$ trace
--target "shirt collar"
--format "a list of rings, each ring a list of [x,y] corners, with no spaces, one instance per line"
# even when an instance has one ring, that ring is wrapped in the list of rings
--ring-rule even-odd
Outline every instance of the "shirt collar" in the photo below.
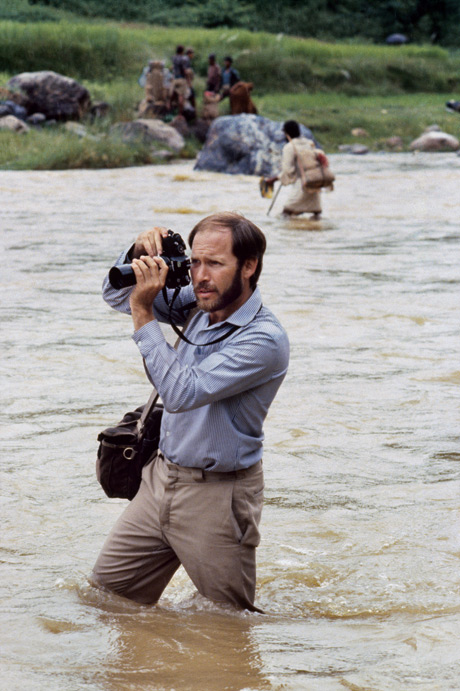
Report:
[[[259,288],[257,286],[252,294],[244,304],[237,310],[228,317],[225,321],[232,324],[237,325],[241,327],[246,325],[252,321],[262,306],[262,300]]]
[[[209,316],[207,312],[201,311],[201,316],[205,317],[207,322],[205,328],[210,330],[220,328],[225,324],[230,324],[242,327],[250,323],[262,307],[262,300],[260,291],[257,286],[250,296],[242,306],[228,317],[226,320],[213,324],[209,324],[208,321]]]

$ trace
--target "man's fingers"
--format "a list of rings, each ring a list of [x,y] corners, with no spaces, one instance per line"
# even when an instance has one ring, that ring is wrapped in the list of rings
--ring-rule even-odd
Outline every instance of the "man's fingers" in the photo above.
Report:
[[[167,236],[168,230],[164,227],[160,227],[158,226],[151,229],[140,234],[137,239],[135,244],[136,246],[134,256],[138,258],[143,254],[147,254],[150,258],[162,253],[162,238]]]
[[[156,251],[152,256],[156,255],[160,255],[162,252],[162,238],[167,237],[168,233],[167,228],[163,227],[154,227],[151,232],[153,235]]]
[[[167,236],[168,232],[166,228],[162,227],[155,227],[149,231],[147,231],[145,235],[146,237],[145,247],[148,254],[152,257],[158,255],[162,253],[162,238]]]
[[[152,257],[147,255],[143,255],[138,259],[134,259],[132,265],[136,278],[137,282],[142,281],[147,281],[151,279],[156,279],[163,283],[168,271],[168,267],[164,260],[161,257],[157,256]]]
[[[155,242],[154,244],[153,236],[151,237],[150,233],[146,233],[143,237],[143,244],[145,252],[150,256],[154,256],[157,252]]]
[[[133,269],[136,273],[136,268],[138,272],[144,279],[148,279],[152,275],[152,269],[156,270],[156,264],[153,259],[153,258],[147,255],[143,255],[138,259],[133,259]]]

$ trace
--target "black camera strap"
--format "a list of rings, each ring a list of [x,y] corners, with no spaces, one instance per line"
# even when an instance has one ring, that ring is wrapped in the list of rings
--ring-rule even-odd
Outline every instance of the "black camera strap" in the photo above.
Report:
[[[189,340],[173,321],[172,314],[173,305],[181,289],[180,287],[177,287],[170,302],[169,303],[166,289],[164,286],[163,291],[163,296],[169,308],[169,322],[171,326],[180,339],[191,345],[198,346],[208,346],[215,344],[224,340],[234,333],[237,329],[242,328],[238,325],[234,325],[226,332],[218,338],[206,343],[197,344]],[[193,302],[186,305],[183,309],[192,308],[196,307],[196,302]]]

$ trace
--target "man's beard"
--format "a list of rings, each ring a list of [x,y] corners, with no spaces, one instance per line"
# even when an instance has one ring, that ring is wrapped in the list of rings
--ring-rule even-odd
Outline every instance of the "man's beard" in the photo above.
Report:
[[[203,302],[197,296],[197,305],[199,309],[208,312],[216,312],[224,309],[240,297],[243,291],[243,284],[241,276],[241,269],[237,268],[231,285],[226,291],[216,297],[216,298],[212,303],[211,301]],[[195,287],[195,291],[209,286],[208,282],[202,282]]]

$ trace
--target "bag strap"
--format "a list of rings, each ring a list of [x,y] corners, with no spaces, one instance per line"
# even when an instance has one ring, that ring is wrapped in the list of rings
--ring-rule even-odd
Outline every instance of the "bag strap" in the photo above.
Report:
[[[296,159],[297,168],[298,168],[301,179],[302,185],[304,188],[307,184],[307,181],[305,171],[301,163],[298,153],[294,144],[293,140],[291,138],[291,141]]]
[[[139,419],[137,425],[138,433],[141,434],[150,415],[158,401],[160,397],[158,392],[156,390],[154,386],[148,401],[144,408],[140,418]],[[184,332],[191,320],[198,310],[195,306],[194,308],[190,309],[183,327]],[[177,349],[181,339],[178,337],[174,345],[174,348]],[[145,359],[144,361],[144,367],[148,375],[148,373],[145,364]]]
[[[137,424],[138,432],[141,433],[151,412],[152,412],[159,398],[159,394],[154,387],[153,390],[146,405],[145,406]]]

